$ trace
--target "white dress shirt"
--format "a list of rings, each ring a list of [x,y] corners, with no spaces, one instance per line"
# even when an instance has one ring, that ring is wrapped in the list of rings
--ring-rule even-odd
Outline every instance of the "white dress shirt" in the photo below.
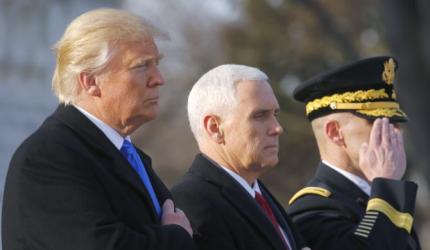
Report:
[[[125,139],[131,142],[131,139],[129,135],[125,138],[124,138],[114,129],[93,115],[84,109],[76,105],[73,106],[76,108],[84,115],[102,131],[106,136],[114,145],[118,150],[120,150],[122,146]]]
[[[365,193],[369,196],[370,196],[371,188],[370,184],[366,181],[360,177],[346,171],[338,167],[337,167],[330,163],[324,160],[322,160],[323,163],[334,170],[339,173],[352,182],[357,186]]]

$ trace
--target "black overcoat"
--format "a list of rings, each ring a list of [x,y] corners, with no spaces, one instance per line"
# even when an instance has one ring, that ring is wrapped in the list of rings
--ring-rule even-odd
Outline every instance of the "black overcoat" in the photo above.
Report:
[[[264,250],[268,249],[284,250],[283,243],[266,215],[249,193],[235,180],[226,172],[199,153],[187,173],[172,190],[177,206],[183,210],[189,218],[195,234],[194,238],[198,246],[202,250]],[[269,203],[279,223],[287,234],[293,250],[303,248],[304,244],[282,207],[259,180],[260,187],[263,195]]]
[[[184,229],[177,225],[161,226],[148,194],[138,175],[102,131],[73,106],[60,105],[53,115],[47,118],[40,128],[24,141],[14,154],[8,170],[4,195],[2,225],[3,250],[140,250],[194,249],[194,242]],[[149,157],[138,150],[148,172],[158,198],[161,204],[172,195],[151,168],[151,161]]]

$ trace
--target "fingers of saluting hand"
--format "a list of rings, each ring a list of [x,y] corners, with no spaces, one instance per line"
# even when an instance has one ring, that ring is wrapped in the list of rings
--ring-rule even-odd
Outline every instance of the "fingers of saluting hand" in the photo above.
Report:
[[[397,129],[395,131],[396,136],[397,146],[402,149],[404,149],[403,132]]]
[[[382,120],[379,118],[374,121],[370,135],[369,144],[372,147],[376,147],[380,145],[381,143],[381,136]]]
[[[367,151],[369,147],[368,143],[364,142],[361,145],[360,149],[359,150],[360,159],[364,158],[366,155]]]
[[[390,141],[391,145],[393,145],[397,150],[399,142],[398,141],[398,137],[396,131],[396,130],[393,124],[390,124]]]
[[[389,121],[387,118],[383,118],[382,121],[381,138],[381,144],[386,147],[390,146],[391,134],[391,130]]]

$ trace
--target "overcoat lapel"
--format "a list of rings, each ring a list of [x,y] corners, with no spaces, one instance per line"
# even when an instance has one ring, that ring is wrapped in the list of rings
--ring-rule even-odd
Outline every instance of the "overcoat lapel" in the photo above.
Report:
[[[150,179],[158,200],[160,204],[160,206],[162,206],[165,200],[168,199],[172,199],[171,193],[170,192],[161,180],[156,174],[151,166],[152,166],[151,159],[150,157],[136,147],[139,154],[145,166]],[[154,213],[156,213],[155,208],[154,209]],[[149,193],[148,196],[150,198]],[[145,190],[146,192],[146,187]]]
[[[291,246],[292,250],[296,250],[296,245],[294,237],[295,234],[293,232],[291,228],[285,219],[287,215],[285,215],[287,214],[279,209],[283,207],[277,202],[264,185],[260,182],[259,181],[261,191],[263,195],[266,199],[271,207],[279,225],[280,225],[288,236],[288,240]]]
[[[76,135],[88,144],[100,158],[105,157],[110,164],[106,165],[105,167],[113,172],[123,181],[134,190],[139,193],[148,209],[148,211],[151,211],[154,222],[158,222],[159,220],[151,199],[144,185],[137,174],[115,146],[111,142],[98,127],[94,125],[91,121],[73,106],[69,105],[65,106],[60,104],[59,106],[52,116],[52,118],[59,120],[76,132]],[[150,169],[150,159],[141,156],[141,157],[146,167]],[[150,178],[152,179],[153,171],[148,171],[151,172]]]
[[[256,228],[267,241],[276,249],[284,249],[283,243],[274,227],[263,211],[251,196],[244,190],[242,186],[238,183],[227,173],[218,166],[213,163],[200,154],[198,154],[190,169],[190,173],[198,175],[207,181],[212,183],[220,188],[221,193],[237,212],[243,215],[243,217],[247,219],[252,227]]]

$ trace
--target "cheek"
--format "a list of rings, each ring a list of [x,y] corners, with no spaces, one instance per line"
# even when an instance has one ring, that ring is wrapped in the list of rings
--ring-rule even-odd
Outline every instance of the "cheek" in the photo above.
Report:
[[[359,152],[360,148],[363,143],[368,143],[369,139],[370,131],[368,131],[364,129],[354,131],[350,132],[348,139],[347,141],[346,139],[347,146],[351,155],[353,155],[354,158],[358,157]]]
[[[146,86],[146,84],[148,80],[148,75],[147,71],[138,71],[140,72],[136,72],[130,75],[128,81],[137,87],[141,87]]]
[[[246,145],[246,151],[249,156],[254,159],[258,158],[260,151],[258,145],[253,141],[249,141]]]
[[[371,128],[370,126],[363,125],[362,129],[361,129],[357,131],[357,135],[358,139],[357,140],[359,141],[360,145],[365,142],[369,143]]]
[[[250,156],[255,160],[261,158],[264,152],[263,148],[264,148],[263,142],[256,132],[252,132],[248,135],[248,139],[246,145],[247,151]]]

